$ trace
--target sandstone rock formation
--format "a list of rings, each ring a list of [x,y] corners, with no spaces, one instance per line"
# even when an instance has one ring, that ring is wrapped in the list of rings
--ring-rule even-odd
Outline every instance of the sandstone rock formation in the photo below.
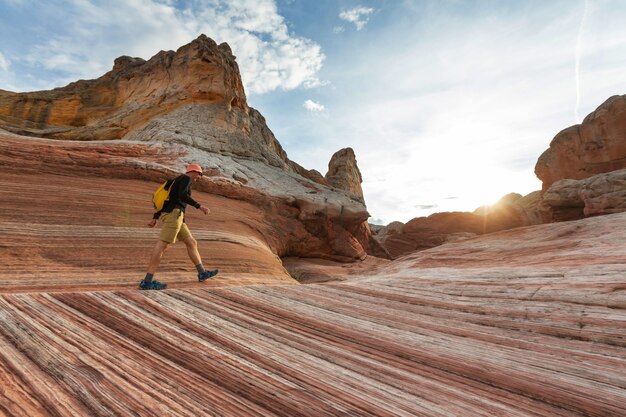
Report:
[[[116,59],[112,70],[96,80],[82,80],[54,90],[28,93],[13,93],[0,90],[0,128],[23,135],[70,140],[109,140],[123,138],[131,140],[154,140],[189,144],[204,150],[260,160],[274,166],[288,169],[319,182],[320,173],[311,173],[288,159],[286,154],[258,112],[248,106],[238,66],[227,43],[218,44],[203,34],[195,40],[175,51],[162,51],[147,61],[140,58],[121,57]]]
[[[546,222],[555,221],[575,220],[590,216],[609,214],[626,211],[626,168],[590,177],[583,180],[577,180],[565,179],[554,182],[544,194],[542,201],[544,219]]]
[[[541,206],[542,196],[541,191],[535,191],[526,195],[511,202],[514,208],[519,211],[522,217],[524,225],[536,225],[542,223],[541,210]]]
[[[350,196],[363,203],[364,203],[363,191],[361,187],[362,179],[361,173],[357,165],[356,158],[354,152],[351,148],[345,148],[335,153],[330,160],[328,167],[328,171],[325,177],[327,184],[331,186],[348,192]]]
[[[112,70],[96,80],[81,80],[53,90],[19,94],[6,92],[0,93],[0,120],[3,128],[23,135],[78,140],[118,139],[143,125],[156,115],[168,113],[177,108],[189,103],[206,103],[219,104],[229,109],[238,109],[244,113],[249,112],[238,68],[228,44],[218,45],[212,40],[202,35],[194,41],[175,51],[161,51],[149,60],[124,56],[116,59]]]
[[[6,168],[24,161],[25,169],[47,163],[46,172],[55,174],[106,177],[160,181],[181,171],[187,162],[201,163],[209,174],[198,186],[201,190],[252,204],[267,215],[267,227],[250,229],[263,234],[269,249],[277,256],[312,256],[352,262],[364,258],[367,251],[384,255],[384,250],[372,238],[366,222],[369,215],[362,200],[355,200],[348,191],[330,188],[319,172],[307,170],[290,160],[260,114],[248,106],[236,61],[227,44],[220,45],[203,35],[175,51],[161,52],[147,61],[137,58],[122,57],[117,59],[112,70],[99,79],[77,82],[56,90],[21,94],[0,91],[0,128],[5,129],[0,139],[9,150],[3,162]],[[36,137],[54,138],[57,144]],[[135,154],[144,151],[148,153],[143,159]],[[77,145],[78,140],[95,142]],[[6,130],[21,135],[12,137]],[[39,158],[48,149],[53,151]]]
[[[155,145],[102,142],[81,143],[6,136],[0,135],[0,221],[0,232],[6,244],[0,254],[0,285],[5,292],[19,292],[124,288],[135,288],[145,272],[150,251],[158,239],[158,229],[151,229],[146,226],[152,215],[150,199],[158,181],[173,172],[171,150]],[[253,283],[294,283],[276,255],[277,247],[271,246],[283,241],[275,233],[272,216],[246,200],[242,192],[237,199],[228,197],[229,188],[217,184],[222,192],[206,193],[195,190],[194,197],[212,209],[212,215],[205,216],[191,208],[187,214],[187,222],[192,230],[206,265],[219,267],[223,273],[207,285],[239,285]],[[178,244],[168,250],[157,275],[174,288],[196,283],[194,267],[188,259],[184,245]]]
[[[474,213],[464,212],[450,212],[436,213],[427,217],[414,218],[405,224],[394,222],[373,234],[375,237],[394,259],[414,251],[428,249],[451,241],[517,227],[541,223],[540,211],[540,193],[536,192],[523,197],[518,194],[509,194],[493,205],[478,208]]]
[[[199,155],[186,155],[187,149],[155,144],[111,142],[76,142],[29,138],[0,134],[0,181],[6,185],[0,192],[3,203],[0,213],[0,226],[4,238],[12,242],[21,242],[15,250],[0,251],[0,264],[5,265],[0,276],[8,279],[34,262],[45,270],[41,277],[67,276],[72,285],[83,286],[86,282],[98,285],[92,278],[104,271],[120,270],[124,271],[107,278],[134,286],[146,267],[147,257],[158,236],[158,230],[147,230],[145,225],[151,216],[150,198],[159,181],[175,176],[189,160],[200,160]],[[240,165],[213,155],[213,161],[221,161],[226,167],[248,173],[249,183],[244,184],[228,176],[225,168],[222,175],[204,178],[195,185],[195,198],[213,209],[210,216],[200,216],[191,208],[189,221],[208,264],[221,264],[227,278],[229,273],[272,280],[290,279],[280,262],[280,256],[309,256],[347,261],[364,258],[365,252],[358,239],[346,228],[366,221],[366,212],[350,198],[319,187],[315,194],[307,194],[315,184],[295,174],[287,175],[282,171],[258,162],[242,160]],[[183,247],[176,247],[168,257],[161,274],[171,280],[192,276],[193,266],[188,261]],[[27,254],[40,254],[42,244],[51,248],[33,258]],[[88,246],[74,251],[78,241]],[[49,244],[45,238],[49,232],[54,237]],[[88,275],[83,271],[88,265],[93,269]],[[108,256],[100,256],[106,246]],[[264,190],[272,188],[273,194]]]
[[[543,181],[543,195],[541,205],[542,218],[544,222],[571,220],[579,219],[588,216],[619,212],[626,210],[626,182],[624,178],[626,166],[626,96],[613,96],[586,117],[581,125],[576,125],[562,131],[552,141],[549,149],[541,155],[535,168],[536,175]]]
[[[346,281],[306,285],[260,285],[218,288],[196,283],[172,291],[145,293],[114,284],[105,289],[57,292],[71,282],[60,275],[39,292],[8,294],[17,285],[28,289],[40,272],[13,274],[11,284],[0,278],[0,372],[2,413],[14,417],[127,415],[332,417],[340,415],[413,416],[497,416],[590,417],[621,416],[626,406],[626,342],[622,325],[626,319],[626,246],[626,212],[578,221],[522,228],[450,243],[387,264],[370,275],[342,276]],[[142,183],[121,181],[130,189]],[[79,233],[78,250],[85,236]]]
[[[563,179],[569,179],[580,180],[598,174],[626,168],[626,95],[611,97],[585,118],[582,124],[570,127],[557,134],[550,144],[550,148],[541,155],[535,167],[536,176],[543,182],[543,191],[547,191],[554,182]]]
[[[401,233],[402,229],[405,225],[404,223],[398,221],[394,221],[385,226],[379,225],[374,225],[370,224],[370,228],[375,238],[380,242],[384,242],[387,237],[394,234]]]

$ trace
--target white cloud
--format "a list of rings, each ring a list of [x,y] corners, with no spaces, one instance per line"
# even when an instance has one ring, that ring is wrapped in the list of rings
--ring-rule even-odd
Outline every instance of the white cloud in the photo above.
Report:
[[[10,65],[10,61],[0,52],[0,71],[8,71]]]
[[[342,26],[337,26],[333,28],[333,33],[337,34],[341,33],[345,31],[345,28]]]
[[[184,10],[173,7],[180,3],[167,0],[114,0],[107,2],[87,2],[80,0],[66,0],[58,4],[38,7],[34,13],[39,13],[41,18],[61,23],[49,37],[49,41],[30,48],[25,55],[25,62],[34,68],[41,67],[63,74],[62,78],[54,80],[55,87],[80,78],[97,78],[110,69],[114,59],[123,54],[148,59],[160,50],[176,49],[204,33],[218,43],[227,42],[236,56],[247,93],[261,94],[278,89],[291,90],[300,87],[310,88],[324,84],[317,76],[325,57],[319,45],[311,40],[290,34],[284,18],[279,14],[274,0],[218,0],[189,2]]]
[[[359,6],[352,9],[342,11],[339,16],[343,20],[355,24],[357,30],[361,30],[366,25],[369,20],[369,16],[374,12],[373,8]]]
[[[303,104],[304,108],[311,112],[317,113],[325,111],[325,107],[321,104],[309,99],[307,99]]]

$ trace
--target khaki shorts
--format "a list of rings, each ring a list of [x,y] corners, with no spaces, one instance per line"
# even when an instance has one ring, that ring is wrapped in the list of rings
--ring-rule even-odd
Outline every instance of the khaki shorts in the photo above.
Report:
[[[183,221],[184,217],[184,213],[179,209],[175,209],[171,212],[165,213],[159,219],[164,223],[160,233],[160,240],[172,244],[178,240],[182,241],[192,236],[190,231],[187,226]]]

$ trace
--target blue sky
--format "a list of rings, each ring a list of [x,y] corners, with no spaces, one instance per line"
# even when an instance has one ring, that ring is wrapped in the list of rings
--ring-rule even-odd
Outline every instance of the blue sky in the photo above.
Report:
[[[126,0],[93,1],[83,0],[0,0],[0,88],[13,91],[28,91],[58,87],[75,80],[99,77],[110,69],[115,58],[124,54],[148,59],[160,50],[176,49],[202,33],[231,46],[241,68],[249,104],[260,111],[292,160],[324,174],[332,153],[344,147],[353,147],[364,179],[363,187],[371,221],[386,223],[444,211],[471,211],[510,192],[528,193],[542,187],[533,172],[536,160],[559,131],[580,121],[611,95],[626,93],[626,2],[618,0],[367,0],[363,1],[341,0]]]

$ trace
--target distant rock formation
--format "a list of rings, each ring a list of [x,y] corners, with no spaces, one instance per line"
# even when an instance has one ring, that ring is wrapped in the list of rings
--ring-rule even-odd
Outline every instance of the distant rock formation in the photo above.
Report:
[[[552,141],[549,148],[540,157],[535,168],[536,175],[543,181],[543,195],[541,205],[541,214],[544,222],[575,220],[590,216],[613,213],[626,210],[626,181],[624,181],[624,169],[626,169],[626,95],[611,97],[585,118],[582,124],[570,127],[560,132]]]
[[[361,187],[362,179],[361,173],[357,165],[356,157],[352,148],[345,148],[336,152],[332,157],[329,163],[327,173],[325,179],[328,185],[348,192],[350,196],[363,203],[364,199],[363,192]]]
[[[400,222],[394,222],[383,228],[376,230],[374,236],[389,253],[391,257],[395,259],[412,252],[431,248],[449,242],[512,228],[542,223],[539,212],[540,192],[535,192],[523,197],[514,193],[504,196],[494,205],[481,207],[472,212],[448,212],[436,213],[426,217],[415,218],[404,224]]]
[[[510,225],[518,224],[522,226],[534,225],[542,223],[541,210],[541,191],[536,191],[524,196],[517,193],[511,193],[504,196],[496,203],[492,205],[480,207],[474,211],[474,214],[486,216],[486,224],[512,224]]]
[[[369,216],[362,197],[354,194],[354,186],[360,187],[360,176],[355,158],[337,171],[349,188],[330,186],[318,171],[305,169],[289,159],[260,113],[248,106],[237,64],[228,44],[219,45],[202,34],[197,39],[173,52],[162,51],[147,61],[139,58],[121,57],[116,59],[112,70],[96,80],[82,80],[54,90],[29,93],[0,92],[0,128],[7,132],[0,138],[6,147],[23,148],[21,154],[13,154],[14,159],[25,161],[23,169],[43,169],[53,174],[88,175],[132,179],[160,180],[181,171],[186,163],[195,162],[205,167],[208,173],[197,186],[200,190],[253,204],[265,213],[266,223],[254,232],[262,234],[270,249],[278,256],[308,256],[345,261],[363,260],[368,251],[384,256],[384,251],[372,237],[366,221]],[[149,149],[159,148],[157,159],[149,150],[145,157],[134,154],[139,149]],[[57,139],[57,145],[35,138]],[[53,150],[42,158],[36,158],[46,149]],[[76,141],[100,141],[78,145]],[[358,181],[349,177],[358,173]]]
[[[544,222],[574,220],[592,216],[616,213],[626,211],[626,169],[623,169],[593,176],[583,180],[577,180],[565,179],[557,181],[545,192],[542,202]]]
[[[550,144],[550,148],[541,155],[535,167],[536,176],[543,182],[543,191],[547,191],[554,182],[564,179],[580,180],[598,174],[626,168],[626,95],[611,97],[585,118],[582,124],[572,126],[558,133]]]

